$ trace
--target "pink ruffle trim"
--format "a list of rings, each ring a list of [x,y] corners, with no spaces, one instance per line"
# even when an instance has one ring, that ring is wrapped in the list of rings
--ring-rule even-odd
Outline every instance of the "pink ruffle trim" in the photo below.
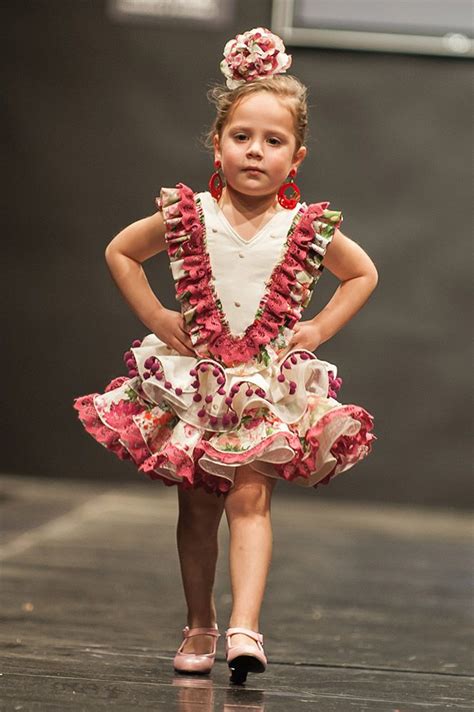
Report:
[[[223,494],[231,488],[231,482],[224,477],[210,474],[201,468],[198,461],[204,453],[219,462],[234,465],[249,463],[262,456],[277,438],[284,438],[295,453],[294,458],[288,463],[274,465],[277,474],[283,479],[291,481],[297,478],[309,478],[316,470],[316,458],[319,447],[319,436],[332,419],[342,414],[351,416],[362,424],[359,431],[355,436],[340,436],[329,450],[336,459],[336,464],[331,472],[313,487],[326,483],[349,464],[354,464],[368,454],[376,437],[370,432],[373,427],[373,417],[364,409],[358,406],[349,405],[336,408],[320,418],[306,433],[305,440],[310,447],[309,452],[304,452],[298,435],[294,432],[281,431],[268,436],[254,446],[243,452],[225,452],[215,447],[204,438],[194,448],[193,459],[182,449],[166,440],[159,452],[151,453],[139,429],[134,422],[132,416],[143,412],[147,409],[142,403],[123,401],[112,406],[107,415],[107,425],[101,421],[93,401],[98,394],[92,394],[74,399],[74,406],[85,429],[95,440],[123,460],[131,459],[139,469],[151,479],[161,480],[167,486],[178,485],[186,489],[201,487],[210,493]],[[166,467],[166,463],[172,463],[175,467],[174,480],[158,470]],[[121,377],[112,381],[106,388],[106,392],[122,385],[129,379]]]
[[[249,361],[258,355],[261,349],[277,338],[281,327],[291,328],[300,320],[302,310],[308,303],[316,280],[322,271],[321,258],[310,255],[310,248],[315,238],[313,223],[317,219],[326,224],[331,235],[319,240],[329,244],[333,232],[341,220],[337,211],[327,211],[329,202],[315,203],[301,209],[294,221],[288,236],[285,256],[275,267],[257,311],[258,316],[241,337],[234,336],[230,331],[225,315],[221,312],[213,284],[212,271],[209,255],[204,244],[204,220],[201,207],[197,206],[193,190],[183,184],[177,184],[177,191],[172,191],[168,204],[166,192],[160,201],[167,227],[166,239],[171,262],[179,260],[185,275],[176,280],[176,295],[182,303],[183,312],[191,312],[192,316],[187,325],[191,339],[196,350],[203,357],[211,355],[226,366],[232,366]],[[313,280],[297,279],[300,274],[305,274]],[[335,218],[328,221],[325,214],[329,214]],[[325,251],[319,246],[316,251],[320,253]]]

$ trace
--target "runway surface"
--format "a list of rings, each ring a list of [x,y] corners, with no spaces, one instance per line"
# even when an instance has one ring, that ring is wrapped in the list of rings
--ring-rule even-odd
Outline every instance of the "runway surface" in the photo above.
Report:
[[[472,709],[473,520],[469,513],[333,501],[309,493],[286,497],[289,485],[279,482],[272,503],[274,549],[260,625],[269,664],[264,675],[249,675],[245,687],[231,686],[224,655],[224,635],[231,603],[227,564],[228,529],[224,516],[220,527],[220,550],[215,593],[221,635],[216,663],[210,676],[196,677],[175,674],[171,665],[186,620],[175,537],[177,506],[176,490],[148,480],[118,487],[98,483],[3,475],[0,483],[2,624],[0,635],[0,711],[87,710],[162,710],[166,712],[249,712],[338,711],[404,712]]]

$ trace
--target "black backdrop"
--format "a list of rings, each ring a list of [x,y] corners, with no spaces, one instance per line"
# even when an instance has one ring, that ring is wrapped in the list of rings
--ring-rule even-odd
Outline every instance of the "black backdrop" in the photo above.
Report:
[[[270,1],[236,2],[235,18],[221,29],[119,24],[107,18],[103,1],[87,0],[8,1],[4,3],[4,90],[7,181],[4,192],[3,264],[7,306],[4,310],[3,374],[4,438],[1,467],[4,472],[129,482],[142,478],[130,463],[120,462],[85,434],[72,408],[73,397],[100,390],[116,375],[124,374],[122,355],[132,340],[147,332],[128,308],[109,276],[103,255],[106,244],[122,227],[154,211],[153,200],[160,188],[180,181],[204,191],[213,163],[198,141],[214,115],[204,92],[221,77],[218,66],[226,39],[257,25],[270,26]],[[369,458],[309,496],[471,507],[470,465],[469,336],[468,326],[472,213],[469,200],[472,177],[466,155],[471,145],[470,88],[471,62],[457,59],[288,47],[293,56],[292,71],[310,87],[311,121],[310,151],[298,180],[306,202],[327,200],[344,214],[343,231],[366,249],[379,270],[379,285],[366,306],[346,327],[316,351],[320,357],[338,364],[343,381],[339,400],[362,405],[375,415],[377,440]],[[166,254],[144,264],[153,288],[166,307],[177,309]],[[321,310],[337,286],[337,280],[326,270],[303,319]],[[295,494],[297,488],[281,483],[282,492]]]

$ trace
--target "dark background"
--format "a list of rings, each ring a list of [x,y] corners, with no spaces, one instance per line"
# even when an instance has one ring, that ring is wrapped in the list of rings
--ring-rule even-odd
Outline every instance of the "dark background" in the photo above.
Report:
[[[6,175],[3,245],[4,284],[8,308],[4,309],[3,344],[4,443],[1,465],[2,472],[125,482],[146,478],[129,462],[121,462],[87,436],[72,407],[73,397],[102,390],[112,377],[125,374],[121,356],[134,338],[142,338],[148,331],[131,312],[112,281],[104,259],[105,246],[124,226],[154,212],[154,199],[161,187],[183,182],[197,191],[206,189],[213,162],[198,140],[213,120],[213,107],[207,103],[206,89],[223,78],[218,68],[226,40],[257,25],[270,26],[271,0],[236,1],[234,17],[222,27],[208,29],[166,23],[158,25],[118,23],[106,15],[104,2],[59,0],[21,2],[2,3],[4,116]],[[298,179],[305,202],[328,200],[344,214],[343,232],[366,249],[379,271],[379,284],[367,304],[347,326],[317,350],[318,357],[337,364],[344,382],[338,400],[362,405],[375,416],[376,441],[369,457],[324,487],[308,491],[281,482],[280,494],[468,508],[472,506],[470,365],[471,202],[472,174],[466,156],[472,146],[471,62],[461,59],[287,47],[293,58],[292,72],[310,87],[310,151]],[[178,310],[166,253],[144,264],[153,289],[166,307]],[[322,309],[339,282],[326,270],[317,286],[304,320]]]

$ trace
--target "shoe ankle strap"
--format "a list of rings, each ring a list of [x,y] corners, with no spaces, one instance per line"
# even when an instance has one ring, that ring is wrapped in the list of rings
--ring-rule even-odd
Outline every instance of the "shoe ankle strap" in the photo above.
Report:
[[[246,628],[240,627],[231,627],[226,630],[225,634],[227,639],[230,635],[239,634],[244,634],[250,637],[256,641],[263,644],[263,635],[255,631]]]
[[[221,637],[217,627],[208,628],[204,627],[188,628],[190,627],[186,625],[183,629],[183,633],[185,638],[193,637],[197,635],[208,635],[216,637]]]

